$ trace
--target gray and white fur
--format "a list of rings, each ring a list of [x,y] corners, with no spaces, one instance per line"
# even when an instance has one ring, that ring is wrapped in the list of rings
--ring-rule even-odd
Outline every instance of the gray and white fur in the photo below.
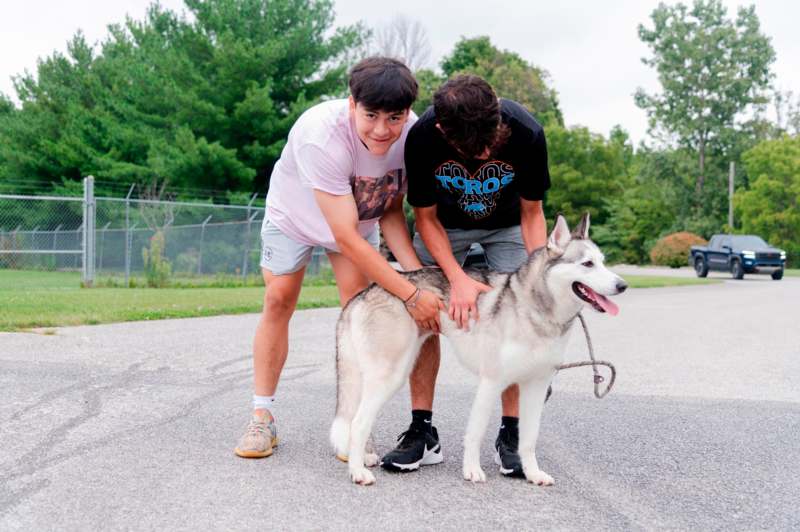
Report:
[[[601,312],[617,313],[617,307],[606,296],[619,294],[628,287],[624,281],[605,267],[603,254],[588,237],[589,217],[586,213],[572,235],[564,218],[559,216],[544,248],[535,251],[521,268],[512,274],[467,269],[468,274],[493,288],[478,299],[479,321],[470,320],[469,330],[459,329],[444,311],[441,315],[441,333],[448,338],[461,363],[480,378],[464,437],[463,478],[475,482],[484,482],[486,477],[480,463],[480,444],[485,433],[494,404],[504,389],[515,382],[520,388],[519,451],[527,481],[541,485],[553,485],[553,478],[539,469],[535,449],[547,388],[563,359],[569,332],[579,313],[587,306]],[[375,476],[366,468],[378,464],[377,455],[365,449],[378,412],[409,377],[423,342],[433,333],[419,328],[404,307],[403,302],[375,284],[352,299],[343,310],[337,325],[337,411],[329,434],[337,457],[348,461],[350,479],[361,486],[375,483]],[[439,268],[426,268],[403,274],[419,288],[433,292],[449,305],[449,283]]]

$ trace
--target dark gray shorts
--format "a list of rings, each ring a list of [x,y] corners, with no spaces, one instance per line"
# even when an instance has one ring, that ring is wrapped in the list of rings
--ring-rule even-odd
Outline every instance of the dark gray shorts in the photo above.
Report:
[[[463,264],[472,244],[477,243],[483,247],[489,267],[493,270],[501,272],[514,272],[527,260],[528,256],[522,237],[521,229],[518,225],[506,228],[488,230],[478,229],[469,230],[457,229],[445,229],[455,257],[459,264]],[[429,266],[437,264],[425,247],[420,236],[417,232],[413,240],[413,244],[419,258],[424,265]]]

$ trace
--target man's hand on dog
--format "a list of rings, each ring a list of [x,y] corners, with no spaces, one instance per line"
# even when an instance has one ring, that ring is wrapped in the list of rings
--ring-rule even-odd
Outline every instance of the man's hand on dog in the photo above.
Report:
[[[448,311],[450,318],[456,322],[458,327],[469,331],[468,323],[471,316],[476,322],[479,318],[477,304],[478,294],[490,291],[491,287],[478,281],[473,279],[463,272],[451,282],[450,305]]]
[[[428,329],[438,334],[441,330],[439,318],[439,312],[445,308],[441,299],[431,292],[426,290],[421,290],[418,298],[413,307],[406,306],[407,310],[412,317],[421,328]]]

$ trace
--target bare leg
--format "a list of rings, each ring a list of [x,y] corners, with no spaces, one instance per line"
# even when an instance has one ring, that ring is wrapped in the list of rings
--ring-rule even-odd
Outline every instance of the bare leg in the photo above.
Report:
[[[519,417],[519,406],[520,394],[519,385],[514,384],[505,389],[501,395],[502,409],[502,415],[509,417]]]
[[[435,390],[435,385],[440,363],[440,344],[438,335],[435,335],[428,338],[423,344],[409,380],[411,396],[411,400],[412,410],[425,410],[432,411],[433,402]]]
[[[262,268],[262,273],[265,283],[265,292],[263,309],[255,334],[253,351],[254,355],[254,390],[257,395],[274,395],[280,375],[288,354],[288,325],[295,308],[302,284],[304,269],[285,275],[274,275],[269,271]],[[260,409],[254,411],[259,415],[263,415],[265,411]]]
[[[369,285],[369,280],[361,271],[358,267],[342,254],[329,252],[328,257],[332,266],[340,298],[340,305],[343,306],[355,295]]]

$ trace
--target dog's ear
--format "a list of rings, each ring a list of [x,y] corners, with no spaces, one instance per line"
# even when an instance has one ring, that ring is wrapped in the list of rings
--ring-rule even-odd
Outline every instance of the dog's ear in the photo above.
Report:
[[[590,219],[590,215],[588,211],[583,214],[577,227],[573,230],[572,234],[572,238],[577,239],[589,239],[588,232],[589,234]]]
[[[555,254],[563,254],[564,250],[571,239],[571,237],[567,223],[564,217],[560,213],[557,217],[555,225],[548,239],[547,246],[547,250]]]

